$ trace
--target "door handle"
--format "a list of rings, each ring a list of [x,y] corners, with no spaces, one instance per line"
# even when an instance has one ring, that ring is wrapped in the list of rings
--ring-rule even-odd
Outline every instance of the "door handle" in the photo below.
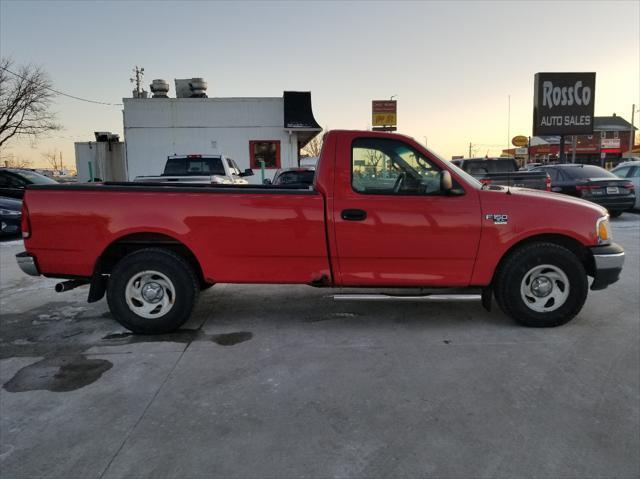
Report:
[[[367,215],[366,211],[358,209],[346,209],[341,211],[341,219],[348,221],[362,221],[366,219]]]

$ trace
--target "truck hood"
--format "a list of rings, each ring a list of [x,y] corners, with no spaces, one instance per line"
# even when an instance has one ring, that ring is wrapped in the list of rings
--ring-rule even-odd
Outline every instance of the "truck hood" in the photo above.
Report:
[[[607,210],[599,205],[579,198],[563,194],[525,188],[509,187],[511,195],[507,195],[507,188],[502,186],[500,191],[496,190],[483,190],[482,193],[495,194],[500,194],[511,197],[513,201],[525,203],[530,206],[547,208],[562,207],[568,207],[574,209],[579,208],[583,211],[602,216],[607,215]]]

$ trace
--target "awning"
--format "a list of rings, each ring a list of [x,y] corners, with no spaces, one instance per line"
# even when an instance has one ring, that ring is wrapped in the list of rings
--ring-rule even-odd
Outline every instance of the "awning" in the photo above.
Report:
[[[284,129],[291,131],[296,131],[298,134],[298,147],[302,148],[314,137],[319,133],[322,129],[315,119],[313,115],[310,92],[300,92],[286,91],[283,93],[284,103]]]

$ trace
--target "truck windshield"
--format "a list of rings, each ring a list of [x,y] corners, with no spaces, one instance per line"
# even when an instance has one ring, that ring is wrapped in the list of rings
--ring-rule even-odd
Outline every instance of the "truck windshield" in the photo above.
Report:
[[[452,171],[454,171],[457,175],[461,177],[468,183],[478,188],[482,187],[482,183],[471,175],[466,172],[454,163],[450,162],[449,161],[449,165]],[[443,162],[447,163],[447,161],[441,158],[440,158]]]
[[[225,170],[221,158],[210,157],[190,158],[168,158],[163,175],[164,176],[203,176],[218,175],[225,176]]]
[[[25,170],[22,170],[14,172],[18,175],[26,179],[29,183],[34,184],[56,184],[57,182],[50,178],[33,171]]]

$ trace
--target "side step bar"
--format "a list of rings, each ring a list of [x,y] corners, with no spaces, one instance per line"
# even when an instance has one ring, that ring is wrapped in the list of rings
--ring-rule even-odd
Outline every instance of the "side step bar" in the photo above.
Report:
[[[461,302],[480,301],[483,297],[479,294],[439,294],[417,295],[401,295],[379,294],[334,294],[333,299],[337,301],[413,301],[436,302]]]

